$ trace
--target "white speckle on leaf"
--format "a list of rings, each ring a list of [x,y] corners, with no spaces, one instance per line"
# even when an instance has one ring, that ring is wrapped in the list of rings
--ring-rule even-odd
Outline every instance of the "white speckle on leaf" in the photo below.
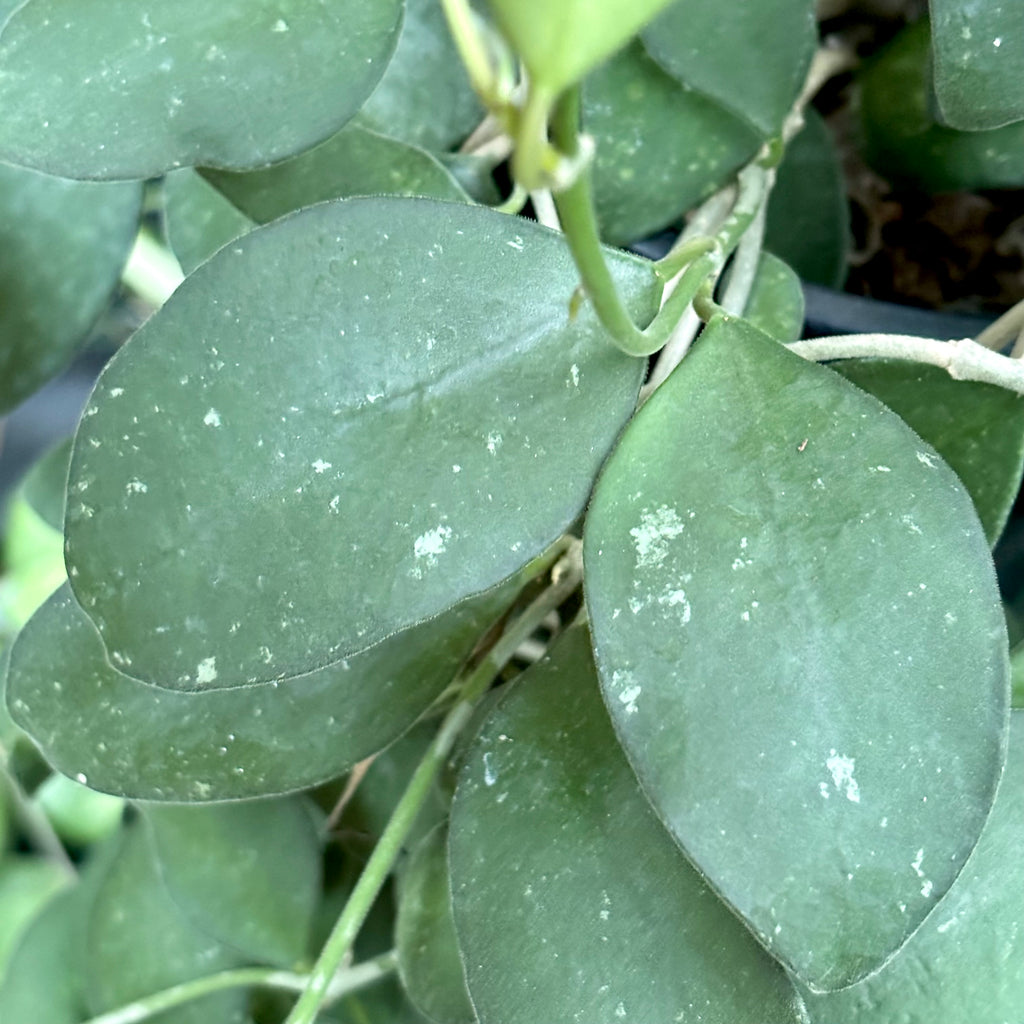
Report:
[[[129,494],[134,493],[148,493],[148,486],[144,483],[136,479],[132,479],[126,486],[126,489]]]
[[[75,775],[75,780],[82,785],[87,785],[88,781],[86,774],[80,772]]]
[[[860,796],[859,785],[854,777],[855,759],[838,754],[835,749],[831,749],[830,755],[826,760],[826,767],[831,775],[833,784],[837,791],[843,791],[850,802],[860,803]]]
[[[933,888],[933,882],[926,877],[922,867],[924,856],[924,848],[919,849],[911,866],[918,878],[922,880],[921,895],[927,898],[931,895]]]
[[[891,467],[883,465],[879,465],[870,468],[872,472],[877,472],[888,473],[892,471]]]
[[[483,756],[484,774],[484,782],[489,788],[497,782],[498,774],[491,761],[492,756],[490,752],[486,752]]]
[[[662,606],[679,609],[679,617],[681,624],[685,625],[690,621],[692,611],[691,606],[683,590],[678,589],[676,590],[668,590],[658,597],[658,604]]]
[[[110,390],[109,395],[114,398],[121,397],[124,393],[124,388],[120,387],[115,387]]]
[[[934,457],[922,451],[917,451],[916,456],[919,462],[931,469],[937,468],[937,463]]]
[[[823,799],[830,799],[830,793],[827,782],[820,782],[819,785],[819,790],[820,794]]]
[[[992,42],[993,47],[998,48],[1002,45],[1003,40],[1002,37],[996,37]]]
[[[215,408],[210,408],[204,417],[203,421],[205,425],[215,427],[220,427],[222,421],[219,413]]]
[[[580,375],[579,366],[574,363],[570,369],[570,378],[573,387],[579,387]]]
[[[318,459],[312,463],[312,467],[317,474],[321,474],[331,467],[332,469],[332,464],[321,459]]]
[[[196,674],[196,682],[201,685],[209,684],[217,679],[218,675],[215,657],[208,657],[200,662],[197,667]]]
[[[440,525],[434,529],[426,532],[415,539],[414,544],[414,556],[420,562],[424,563],[426,567],[432,567],[437,564],[438,556],[446,550],[447,543],[452,534],[451,527]],[[414,575],[419,579],[422,575],[422,566],[417,566],[414,570]]]
[[[629,531],[633,541],[636,554],[636,564],[638,568],[646,568],[661,565],[668,553],[668,543],[683,532],[684,525],[674,508],[663,505],[652,511],[646,508],[642,511],[640,524]]]
[[[503,442],[502,434],[496,432],[492,432],[487,435],[486,444],[487,448],[490,454],[494,455],[501,446]]]
[[[623,705],[627,714],[635,714],[637,711],[636,700],[642,692],[642,688],[637,685],[633,685],[619,692],[618,699]]]
[[[328,504],[330,511],[334,514],[339,514],[340,495],[334,495]]]
[[[274,24],[272,28],[272,32],[277,33],[284,33],[289,30],[289,26],[284,20],[279,18]]]
[[[524,248],[524,243],[522,237],[516,235],[513,240],[506,241],[506,245],[518,251],[522,251]]]
[[[943,934],[958,923],[958,918],[954,916],[936,928],[937,932]]]

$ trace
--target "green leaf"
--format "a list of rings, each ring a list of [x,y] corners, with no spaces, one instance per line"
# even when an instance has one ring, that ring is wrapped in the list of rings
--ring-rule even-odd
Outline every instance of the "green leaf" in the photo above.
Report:
[[[469,83],[468,77],[449,32],[442,5],[438,0],[406,0],[404,19],[396,50],[382,78],[355,118],[356,123],[390,137],[433,151],[449,150],[465,139],[483,118],[484,111]]]
[[[72,182],[0,164],[0,397],[0,415],[10,410],[52,377],[63,370],[106,305],[118,281],[135,236],[141,199],[141,187],[135,183],[103,184]],[[7,107],[0,124],[7,124],[12,115]]]
[[[256,224],[239,210],[219,191],[206,181],[194,170],[187,168],[168,174],[163,182],[164,214],[168,243],[186,274],[190,274],[218,250],[251,230]]]
[[[587,0],[488,0],[488,5],[504,35],[520,56],[533,84],[554,96],[579,80],[588,72],[625,45],[636,32],[668,4],[671,0],[605,0],[598,6]]]
[[[616,741],[600,698],[585,629],[568,630],[553,652],[518,682],[485,724],[463,766],[453,808],[449,844],[454,912],[469,988],[481,1024],[513,1024],[577,1020],[593,1024],[616,1024],[621,1020],[662,1022],[700,1020],[707,1024],[801,1020],[800,1001],[781,968],[764,953],[675,848],[640,791]]]
[[[930,0],[934,54],[934,74],[936,98],[945,120],[953,127],[970,130],[994,128],[1024,119],[1024,94],[1020,88],[1024,75],[1024,36],[1021,32],[1020,12],[1015,5],[996,0]]]
[[[196,928],[237,950],[246,958],[292,968],[309,954],[309,940],[314,910],[320,894],[320,841],[310,808],[301,798],[287,797],[268,800],[223,803],[206,807],[146,805],[145,815],[151,827],[161,875],[174,902]]]
[[[86,934],[88,999],[93,1014],[101,1013],[186,981],[241,965],[240,957],[215,939],[196,930],[174,903],[160,877],[160,871],[147,833],[139,823],[125,831],[118,851],[94,898]],[[162,1024],[244,1024],[247,991],[234,989],[206,996],[152,1018]]]
[[[476,1016],[467,991],[454,925],[447,857],[447,828],[438,826],[424,838],[415,851],[402,877],[395,933],[402,982],[411,1000],[427,1017],[445,1024],[474,1024]]]
[[[589,308],[570,320],[567,305],[579,279],[562,237],[533,223],[477,207],[418,199],[378,198],[321,204],[247,235],[198,269],[108,364],[79,428],[72,461],[66,555],[76,596],[99,628],[116,667],[171,688],[228,687],[295,675],[335,662],[510,576],[559,536],[581,511],[601,462],[634,407],[645,364],[614,349]],[[657,289],[650,263],[617,253],[609,258],[639,320],[654,315]]]
[[[225,0],[213,7],[203,0],[182,0],[156,7],[145,0],[27,0],[0,30],[0,106],[6,113],[0,125],[0,159],[69,177],[134,179],[152,177],[170,169],[197,164],[238,169],[258,167],[301,151],[331,135],[356,113],[381,76],[396,43],[401,21],[402,0],[335,0],[330,4],[284,4],[270,0]]]
[[[637,40],[594,72],[584,82],[583,125],[596,141],[594,172],[595,202],[603,237],[614,244],[624,244],[654,233],[709,195],[755,154],[760,141],[752,130],[722,107],[681,85],[657,66]]]
[[[59,773],[54,773],[33,793],[33,800],[48,819],[59,837],[70,844],[84,846],[101,840],[113,834],[121,824],[124,810],[124,800],[94,791]]]
[[[805,280],[835,288],[841,287],[846,276],[850,239],[849,214],[846,186],[838,152],[830,130],[819,114],[812,107],[804,111],[805,126],[788,145],[769,199],[766,223],[765,246],[783,259]]]
[[[22,488],[22,494],[26,502],[41,519],[55,531],[62,532],[63,528],[65,497],[72,442],[71,438],[67,438],[49,449],[33,466],[26,476]]]
[[[25,929],[55,895],[69,880],[69,874],[57,863],[38,857],[22,854],[11,854],[0,860],[0,977],[3,972]]]
[[[657,812],[688,855],[776,957],[813,989],[829,990],[853,983],[886,962],[934,907],[970,855],[993,799],[1003,760],[1008,693],[1007,637],[988,546],[969,497],[953,473],[895,414],[829,370],[799,359],[744,321],[717,317],[693,352],[631,422],[597,484],[585,531],[586,591],[603,691],[620,739]]]
[[[9,622],[17,631],[35,611],[66,579],[63,557],[62,535],[42,519],[28,504],[20,492],[14,496],[7,513],[6,531],[3,539],[4,575],[0,582],[0,618]]]
[[[97,790],[137,799],[183,802],[234,799],[291,792],[340,776],[354,764],[387,745],[409,727],[450,682],[480,634],[504,606],[510,596],[499,591],[468,602],[439,619],[406,632],[340,664],[286,684],[271,683],[242,689],[187,693],[156,689],[119,673],[108,664],[100,638],[65,586],[45,604],[19,634],[7,680],[7,702],[12,715],[56,768]]]
[[[871,394],[897,413],[914,431],[935,448],[960,479],[971,496],[991,546],[1001,534],[1020,487],[1024,466],[1024,402],[1021,397],[998,386],[954,379],[942,369],[910,361],[891,359],[859,359],[838,361],[831,368]]]
[[[650,54],[667,72],[684,84],[716,101],[753,126],[764,138],[776,135],[801,88],[817,42],[813,0],[759,0],[755,3],[741,2],[720,3],[716,0],[677,0],[640,34]]]
[[[242,174],[204,170],[204,177],[230,200],[238,210],[258,223],[264,223],[305,206],[327,200],[360,195],[384,195],[425,196],[464,202],[469,198],[437,159],[422,149],[378,134],[358,126],[349,126],[316,148],[269,168]]]
[[[366,990],[348,996],[331,1009],[331,1018],[339,1024],[431,1024],[428,1020],[415,1010],[394,978],[388,978]]]
[[[865,158],[872,167],[895,184],[920,188],[933,192],[983,188],[1014,188],[1024,184],[1024,123],[985,131],[960,131],[936,123],[929,106],[929,27],[923,20],[906,28],[869,62],[865,64],[860,75],[861,100],[860,109]],[[1007,43],[1012,35],[1017,44],[1024,45],[1020,31],[1007,34]]]
[[[880,973],[855,986],[824,997],[808,996],[807,1007],[814,1024],[876,1024],[880,1021],[898,1021],[902,1024],[998,1024],[1019,1019],[1024,1000],[1024,937],[1020,934],[1024,915],[1024,805],[1024,712],[1012,715],[1009,753],[1005,774],[993,809],[972,857],[944,900],[894,959]]]
[[[804,297],[799,278],[789,265],[774,255],[766,251],[761,254],[753,284],[744,313],[745,319],[777,340],[785,343],[797,340],[802,334],[804,315]]]

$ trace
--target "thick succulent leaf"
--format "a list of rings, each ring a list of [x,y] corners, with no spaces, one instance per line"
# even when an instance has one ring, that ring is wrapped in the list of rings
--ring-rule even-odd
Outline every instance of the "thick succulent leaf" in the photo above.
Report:
[[[292,968],[307,956],[314,909],[320,894],[320,842],[310,809],[298,796],[266,800],[222,803],[209,806],[146,805],[144,814],[151,827],[161,874],[173,901],[196,928],[241,952],[244,957]]]
[[[623,756],[601,702],[586,631],[577,627],[566,633],[550,656],[524,676],[488,719],[463,765],[452,813],[449,846],[454,913],[469,989],[481,1024],[515,1024],[551,1020],[612,1024],[629,1020],[747,1024],[802,1020],[797,996],[782,970],[756,943],[683,858],[651,810]]]
[[[783,259],[805,280],[836,288],[841,287],[846,275],[850,238],[849,215],[845,182],[837,148],[827,124],[812,107],[804,111],[805,126],[788,145],[769,199],[766,223],[765,246]]]
[[[235,799],[296,791],[344,774],[355,763],[386,746],[410,726],[448,684],[480,634],[504,605],[505,597],[500,591],[466,603],[443,617],[399,635],[354,658],[287,684],[272,683],[243,689],[182,693],[154,688],[117,672],[108,664],[100,638],[65,586],[46,603],[20,633],[7,679],[7,702],[12,715],[56,768],[95,789],[137,799],[180,802]]]
[[[319,205],[246,235],[198,269],[107,365],[79,428],[72,460],[66,554],[75,595],[99,627],[114,664],[135,676],[172,688],[228,687],[307,672],[361,650],[502,580],[543,550],[575,519],[587,499],[596,471],[635,404],[644,365],[613,348],[589,308],[572,320],[566,308],[578,278],[563,238],[537,225],[478,207],[418,199],[374,198]],[[657,290],[650,264],[618,253],[610,259],[639,319],[653,315]]]
[[[801,87],[815,49],[817,37],[813,0],[759,0],[755,3],[733,2],[723,4],[715,0],[677,0],[642,32],[642,39],[652,57],[683,84],[707,95],[749,123],[766,138],[777,134]]]
[[[876,1024],[880,1021],[898,1021],[902,1024],[1003,1024],[1020,1019],[1024,1000],[1024,936],[1020,933],[1024,914],[1024,762],[1024,712],[1013,713],[1007,765],[993,810],[971,858],[951,890],[898,955],[877,975],[853,987],[823,997],[807,996],[807,1007],[814,1024]]]
[[[195,0],[156,5],[143,0],[29,0],[8,19],[0,35],[0,106],[6,113],[0,125],[0,158],[66,177],[120,179],[152,177],[173,168],[198,164],[239,169],[261,166],[300,151],[335,133],[359,108],[381,76],[395,46],[401,22],[402,0],[336,0],[332,3],[305,4],[272,0],[225,0],[215,5]]]
[[[356,123],[393,138],[434,151],[448,151],[466,138],[484,116],[483,108],[470,86],[467,74],[449,32],[442,4],[435,0],[406,0],[404,19],[396,50],[382,78],[355,118]]]
[[[26,476],[22,488],[22,494],[26,502],[45,523],[57,531],[63,531],[65,497],[71,450],[71,437],[50,448],[33,466]]]
[[[136,183],[100,184],[66,181],[0,163],[0,396],[0,414],[7,412],[66,366],[109,299],[116,286],[136,232],[142,188]],[[10,119],[9,109],[5,107],[4,124]]]
[[[86,907],[77,886],[57,894],[42,910],[25,931],[9,959],[6,972],[0,971],[0,1019],[6,1024],[78,1024],[88,1016],[82,1003],[83,975],[78,969],[82,957],[79,927]]]
[[[1018,645],[1011,655],[1012,686],[1011,701],[1014,708],[1024,709],[1024,647]]]
[[[0,969],[1,977],[23,933],[59,890],[69,882],[69,875],[61,866],[52,861],[25,854],[16,854],[0,858]]]
[[[864,155],[871,166],[895,184],[920,188],[934,192],[983,188],[1016,188],[1024,183],[1024,123],[983,131],[961,131],[936,123],[930,108],[928,95],[931,52],[928,23],[923,21],[908,26],[863,69],[860,75],[861,100],[860,109]],[[1024,47],[1024,35],[1019,31],[1011,34]]]
[[[447,857],[447,828],[439,825],[426,836],[416,849],[402,877],[395,931],[395,939],[402,982],[412,1002],[428,1017],[444,1024],[474,1024],[476,1017],[466,986],[454,923]]]
[[[93,1014],[105,1012],[179,983],[241,965],[240,957],[215,939],[196,930],[174,903],[163,883],[149,836],[140,822],[125,831],[119,849],[95,895],[86,932],[88,1001]],[[233,989],[200,998],[160,1015],[159,1024],[242,1024],[246,1019],[247,991]]]
[[[571,85],[627,43],[636,32],[668,4],[671,0],[604,0],[599,6],[585,0],[488,0],[488,5],[505,36],[522,59],[532,82],[553,96]]]
[[[829,370],[799,359],[745,322],[718,316],[697,347],[628,427],[597,485],[585,531],[586,590],[602,687],[620,739],[660,817],[702,872],[780,960],[814,989],[842,988],[878,968],[904,942],[948,889],[973,848],[993,799],[1003,760],[1008,696],[1007,639],[988,544],[966,491],[941,458],[891,411]]]
[[[937,101],[945,121],[956,128],[971,130],[993,128],[1024,119],[1024,92],[1020,89],[1024,75],[1024,36],[1019,8],[1002,0],[930,0],[934,57],[934,82]]]
[[[745,319],[776,339],[785,343],[797,340],[802,333],[804,314],[804,297],[799,278],[789,265],[766,250],[761,254],[753,284],[744,312]]]
[[[751,128],[714,102],[682,86],[649,58],[639,40],[593,72],[584,83],[583,125],[596,141],[594,172],[595,203],[603,237],[614,244],[625,244],[656,232],[719,187],[756,152],[760,140]]]
[[[317,147],[272,167],[243,174],[213,171],[203,172],[206,179],[225,195],[234,206],[256,222],[264,223],[305,206],[327,200],[360,195],[391,195],[422,196],[459,201],[469,199],[452,176],[431,154],[415,146],[386,137],[358,126],[350,125]]]
[[[238,209],[218,190],[191,168],[185,168],[167,175],[163,183],[164,207],[164,220],[168,243],[185,273],[189,274],[218,250],[251,230],[256,224]]]
[[[914,431],[935,448],[957,475],[971,496],[991,546],[999,538],[1019,490],[1024,469],[1024,401],[1021,396],[994,385],[953,379],[942,369],[905,360],[887,359],[859,359],[838,361],[830,367],[895,411]]]

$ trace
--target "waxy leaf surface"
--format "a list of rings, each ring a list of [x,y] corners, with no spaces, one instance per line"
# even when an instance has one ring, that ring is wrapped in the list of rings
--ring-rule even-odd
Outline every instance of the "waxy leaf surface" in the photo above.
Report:
[[[835,362],[831,368],[870,393],[896,412],[915,432],[935,448],[960,479],[971,496],[990,543],[994,545],[1002,531],[1019,490],[1024,469],[1024,398],[1008,390],[980,382],[956,380],[940,368],[898,359],[852,359]]]
[[[799,278],[789,265],[768,251],[762,251],[744,313],[744,318],[777,340],[785,343],[797,340],[802,332],[804,316],[804,297]]]
[[[260,166],[299,152],[333,134],[357,111],[380,78],[397,42],[402,10],[401,0],[338,0],[308,3],[273,0],[181,0],[158,6],[143,0],[30,0],[13,13],[0,32],[0,159],[68,177],[118,179],[151,177],[173,168],[198,164],[239,169]]]
[[[777,134],[801,88],[815,48],[817,38],[813,0],[765,0],[722,3],[717,0],[676,0],[640,34],[649,53],[668,72],[684,84],[715,100],[756,128],[765,138]]]
[[[454,914],[470,992],[481,1024],[535,1024],[540,1020],[617,1024],[622,1020],[716,1024],[767,1024],[802,1020],[800,1002],[786,976],[712,892],[675,847],[640,790],[615,737],[601,701],[586,630],[575,627],[562,638],[549,657],[530,670],[491,714],[464,761],[453,807],[449,843]]]
[[[1007,640],[988,545],[968,494],[940,457],[889,410],[830,371],[800,359],[742,320],[714,319],[693,352],[629,425],[597,485],[585,531],[586,591],[602,688],[620,739],[658,814],[697,866],[778,958],[813,989],[829,990],[851,984],[881,966],[911,934],[950,886],[973,848],[992,802],[1003,762],[1008,696]]]
[[[403,985],[412,1002],[431,1019],[449,1024],[474,1024],[476,1016],[467,991],[454,925],[447,855],[447,827],[438,825],[418,845],[402,875],[395,931],[395,939]]]
[[[142,800],[185,802],[234,799],[291,792],[340,776],[354,764],[392,742],[416,720],[453,677],[480,633],[504,607],[501,591],[473,600],[439,619],[403,633],[356,657],[287,684],[271,683],[240,689],[185,693],[151,687],[112,669],[100,638],[66,586],[55,593],[19,634],[5,689],[11,714],[59,770],[99,790]]]
[[[993,128],[1024,119],[1024,92],[1020,89],[1024,75],[1024,23],[1019,6],[1006,0],[930,0],[929,6],[932,22],[935,94],[944,119],[953,127],[969,130]]]
[[[567,306],[578,279],[563,239],[540,226],[478,207],[416,199],[376,198],[319,205],[252,232],[197,269],[107,366],[75,438],[66,520],[67,560],[76,597],[99,628],[114,665],[139,678],[180,690],[225,687],[296,675],[338,661],[499,582],[537,555],[577,517],[589,494],[597,469],[635,405],[644,364],[615,350],[588,308],[570,320]],[[656,288],[650,265],[619,253],[612,264],[639,320],[653,315]]]
[[[184,168],[166,175],[163,182],[164,221],[168,244],[179,262],[185,274],[190,274],[199,265],[228,243],[252,230],[256,223],[240,211],[218,190],[193,169]]]
[[[174,902],[200,931],[213,936],[252,959],[291,968],[307,956],[314,909],[320,895],[320,844],[311,810],[298,796],[267,800],[221,803],[209,806],[147,805],[144,814],[152,830],[161,875]]]
[[[66,366],[113,293],[136,233],[142,190],[137,183],[101,184],[68,181],[0,163],[0,398],[0,415],[6,413]]]
[[[994,806],[970,861],[935,911],[889,964],[875,976],[840,992],[821,997],[807,996],[807,1007],[813,1024],[877,1024],[880,1020],[912,1024],[1001,1024],[1019,1019],[1024,1001],[1024,936],[1020,925],[1024,918],[1024,734],[1024,712],[1013,713],[1006,770]]]

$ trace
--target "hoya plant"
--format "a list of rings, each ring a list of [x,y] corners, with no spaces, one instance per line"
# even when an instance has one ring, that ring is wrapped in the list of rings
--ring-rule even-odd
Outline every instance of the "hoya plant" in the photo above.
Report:
[[[6,1024],[305,1024],[444,1023],[996,1024],[1024,1020],[1024,714],[1012,711],[1010,645],[991,555],[1017,494],[1024,465],[1020,306],[974,341],[868,334],[801,340],[802,278],[838,284],[848,241],[838,155],[811,100],[836,73],[858,76],[864,153],[888,174],[935,188],[1023,184],[1024,38],[1012,3],[940,0],[866,63],[820,39],[813,0],[331,0],[330,4],[271,0],[5,0],[0,10],[0,413],[13,409],[70,361],[119,286],[151,314],[106,364],[72,437],[35,466],[9,508],[2,594],[6,635],[0,803],[0,1019]]]

